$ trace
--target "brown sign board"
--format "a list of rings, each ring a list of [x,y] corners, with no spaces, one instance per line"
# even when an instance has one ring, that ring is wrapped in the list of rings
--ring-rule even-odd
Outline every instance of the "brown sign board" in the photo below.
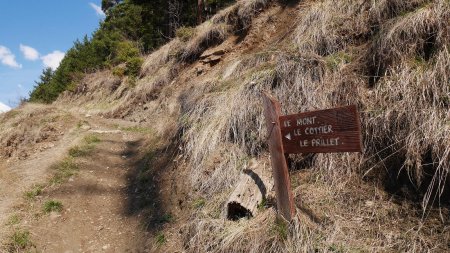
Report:
[[[281,126],[281,130],[284,153],[322,153],[345,152],[361,152],[362,148],[362,143],[359,114],[355,105],[324,110],[307,112],[291,115],[280,116],[279,121]]]
[[[298,114],[281,116],[281,107],[279,102],[267,93],[263,92],[263,100],[264,112],[268,137],[267,137],[272,166],[277,205],[278,214],[289,221],[295,216],[296,210],[290,183],[289,175],[286,157],[291,153],[322,153],[345,152],[361,152],[362,148],[362,141],[359,114],[355,105],[324,110],[300,113]]]

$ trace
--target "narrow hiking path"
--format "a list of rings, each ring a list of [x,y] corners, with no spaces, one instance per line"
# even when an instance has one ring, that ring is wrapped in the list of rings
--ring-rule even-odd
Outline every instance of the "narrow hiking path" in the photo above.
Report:
[[[153,135],[150,128],[139,127],[130,122],[111,120],[85,115],[75,115],[84,130],[80,136],[74,136],[70,142],[66,141],[62,145],[72,144],[67,156],[59,154],[61,148],[55,147],[58,152],[59,166],[75,166],[73,173],[55,183],[47,176],[53,173],[51,164],[38,164],[40,171],[48,170],[37,182],[46,182],[40,191],[31,199],[24,198],[23,189],[21,194],[16,194],[15,204],[10,213],[17,217],[17,224],[8,225],[12,230],[27,233],[26,246],[16,245],[10,246],[11,240],[5,242],[4,247],[7,251],[20,252],[25,249],[34,252],[151,252],[155,244],[148,242],[156,236],[159,230],[164,224],[173,221],[172,214],[164,210],[164,201],[169,198],[171,184],[170,180],[159,179],[160,169],[165,169],[165,159],[149,164],[158,155],[167,152],[167,147],[158,147],[158,138]],[[51,201],[62,204],[62,209],[48,212],[43,210]],[[16,184],[21,181],[16,179]],[[47,156],[51,156],[50,150]]]
[[[130,190],[132,182],[131,174],[137,159],[137,151],[139,139],[134,135],[119,132],[115,133],[97,134],[99,141],[92,153],[76,160],[79,169],[78,173],[59,187],[45,191],[43,198],[61,202],[63,206],[61,213],[52,213],[35,222],[31,223],[29,229],[33,236],[33,241],[38,251],[47,252],[140,252],[145,250],[145,240],[146,234],[140,224],[140,214],[134,215],[130,209],[130,204],[128,200],[134,197]]]

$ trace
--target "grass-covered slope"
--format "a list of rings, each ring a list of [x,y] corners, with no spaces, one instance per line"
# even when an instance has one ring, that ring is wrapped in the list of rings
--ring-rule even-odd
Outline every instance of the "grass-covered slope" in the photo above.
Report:
[[[190,197],[188,207],[175,223],[165,229],[169,243],[158,248],[162,252],[181,248],[189,252],[308,252],[312,251],[359,252],[422,252],[427,251],[446,252],[450,238],[448,205],[450,197],[449,167],[450,99],[450,3],[446,0],[420,1],[381,0],[377,1],[294,1],[242,0],[222,11],[209,20],[147,56],[137,80],[104,71],[90,75],[83,79],[74,93],[67,92],[58,98],[57,104],[71,104],[91,113],[152,123],[157,132],[178,146],[179,153],[173,165],[184,176],[173,180],[189,180],[190,186],[184,189]],[[364,144],[363,153],[324,154],[291,156],[291,176],[299,217],[289,226],[275,220],[275,207],[270,202],[261,206],[261,214],[248,220],[228,221],[223,216],[224,204],[234,188],[241,172],[253,158],[262,169],[270,170],[261,100],[261,91],[269,91],[282,102],[282,109],[285,114],[352,104],[357,104],[361,114]],[[219,61],[207,62],[219,54]]]

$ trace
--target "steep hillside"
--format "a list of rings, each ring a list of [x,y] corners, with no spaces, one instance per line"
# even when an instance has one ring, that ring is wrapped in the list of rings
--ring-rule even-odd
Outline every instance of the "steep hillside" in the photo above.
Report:
[[[76,115],[88,114],[113,120],[121,119],[152,129],[151,135],[164,143],[145,165],[158,171],[141,173],[154,173],[165,183],[161,191],[161,207],[174,218],[150,231],[146,244],[149,252],[445,252],[450,250],[450,180],[448,176],[450,161],[450,6],[449,0],[300,1],[240,0],[183,36],[174,39],[146,57],[137,79],[131,78],[106,70],[87,75],[74,90],[64,92],[53,105]],[[359,106],[365,150],[360,153],[292,155],[289,159],[291,179],[298,215],[290,225],[277,220],[272,188],[267,190],[267,200],[259,204],[257,214],[233,221],[226,218],[226,203],[246,169],[271,172],[267,138],[262,109],[261,91],[268,91],[281,101],[283,113],[287,114],[352,104]],[[27,144],[19,141],[16,146]]]

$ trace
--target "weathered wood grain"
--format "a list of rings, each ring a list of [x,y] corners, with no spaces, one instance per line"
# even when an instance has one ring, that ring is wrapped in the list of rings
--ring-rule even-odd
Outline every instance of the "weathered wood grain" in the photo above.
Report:
[[[278,117],[281,125],[281,130],[283,141],[284,153],[321,153],[344,152],[361,152],[362,148],[362,141],[359,115],[356,106],[348,106],[324,110],[282,116]]]
[[[289,222],[295,214],[295,209],[293,195],[291,188],[287,164],[285,157],[285,152],[282,143],[282,138],[279,118],[281,113],[281,109],[279,102],[266,93],[263,93],[263,99],[264,111],[268,136],[268,143],[271,156],[271,160],[277,203],[278,213]]]

